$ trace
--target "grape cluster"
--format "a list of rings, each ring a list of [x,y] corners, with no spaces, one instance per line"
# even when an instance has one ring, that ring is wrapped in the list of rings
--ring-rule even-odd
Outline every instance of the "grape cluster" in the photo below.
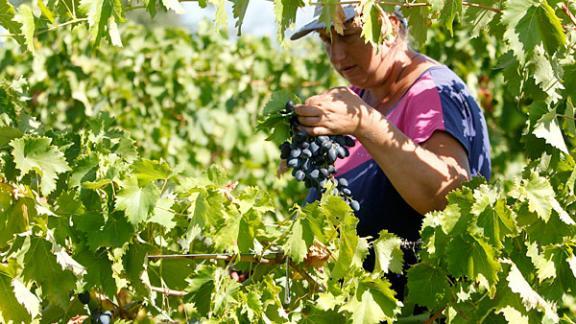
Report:
[[[347,180],[343,178],[336,180],[334,177],[336,170],[334,166],[335,161],[339,158],[344,158],[350,155],[348,148],[354,146],[355,142],[352,137],[340,135],[326,136],[310,136],[305,132],[297,129],[298,123],[297,119],[293,112],[295,107],[292,102],[288,100],[283,113],[292,116],[291,122],[292,134],[292,140],[282,143],[280,147],[281,153],[281,158],[287,160],[288,167],[292,168],[292,175],[299,181],[304,181],[306,188],[316,188],[320,194],[326,191],[324,187],[327,181],[332,181],[335,185],[333,194],[341,196],[349,205],[354,211],[358,211],[360,206],[358,202],[352,198]]]

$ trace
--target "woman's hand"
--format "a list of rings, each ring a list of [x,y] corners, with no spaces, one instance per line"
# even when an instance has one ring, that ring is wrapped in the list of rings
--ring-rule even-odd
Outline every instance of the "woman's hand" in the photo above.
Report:
[[[303,105],[296,105],[295,110],[302,130],[313,136],[347,134],[355,136],[361,127],[362,123],[362,118],[366,118],[372,109],[357,95],[353,91],[346,87],[337,87],[318,95],[313,96],[308,98]]]

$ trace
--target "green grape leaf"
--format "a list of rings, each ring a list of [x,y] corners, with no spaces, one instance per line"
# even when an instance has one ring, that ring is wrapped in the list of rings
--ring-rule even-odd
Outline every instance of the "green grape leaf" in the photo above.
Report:
[[[349,207],[342,201],[344,206],[339,230],[340,234],[338,242],[338,256],[331,274],[336,279],[345,277],[348,274],[351,267],[355,266],[355,259],[360,241],[356,231],[356,227],[358,220],[351,212]]]
[[[169,178],[172,174],[171,170],[167,163],[163,162],[150,160],[146,159],[142,159],[134,163],[132,167],[132,173],[138,180],[139,186],[145,186],[148,184],[157,180],[165,180]]]
[[[0,266],[0,309],[1,317],[6,321],[22,322],[27,323],[31,321],[31,316],[29,312],[18,300],[13,289],[13,275],[9,265],[2,263]]]
[[[108,32],[112,45],[119,47],[123,47],[123,45],[118,27],[118,25],[115,17],[111,16],[108,20]]]
[[[547,113],[542,116],[537,122],[534,128],[533,133],[536,137],[544,139],[547,143],[567,154],[569,154],[568,149],[564,140],[560,126],[556,118],[556,109],[552,109]]]
[[[285,254],[289,256],[296,263],[301,263],[304,259],[308,252],[308,248],[312,245],[314,237],[310,227],[307,219],[298,217],[294,221],[290,229],[289,235],[287,240],[283,247]]]
[[[576,123],[574,117],[575,115],[576,117],[576,109],[572,101],[572,97],[568,97],[566,100],[566,108],[564,114],[564,118],[563,129],[566,131],[567,135],[573,138],[576,138]],[[0,145],[1,143],[1,138],[0,140]],[[0,133],[1,135],[1,130]]]
[[[447,251],[448,256],[448,269],[451,274],[459,276],[467,276],[471,279],[480,283],[488,289],[492,289],[498,281],[498,272],[502,269],[498,261],[496,251],[492,246],[483,240],[474,236],[465,235],[460,235],[453,238]]]
[[[87,16],[88,20],[88,24],[90,28],[90,33],[92,42],[97,46],[99,45],[101,39],[106,33],[106,28],[108,24],[109,19],[112,15],[113,4],[112,0],[80,0],[80,8]]]
[[[34,40],[35,24],[34,19],[34,15],[32,9],[29,5],[23,4],[18,7],[18,11],[14,19],[16,21],[20,23],[22,27],[21,28],[22,34],[24,35],[25,43],[27,48],[31,53],[35,53]]]
[[[536,83],[547,95],[545,102],[548,104],[553,104],[560,101],[562,98],[562,91],[564,86],[553,66],[553,62],[546,56],[542,45],[537,45],[534,49],[534,54],[530,61],[530,63],[534,71],[533,76]],[[551,143],[550,144],[556,147],[558,147]],[[562,139],[561,135],[559,138]]]
[[[240,234],[244,235],[245,233],[240,233],[240,225],[242,221],[242,216],[235,210],[229,210],[223,222],[223,224],[213,236],[213,240],[217,251],[226,251],[234,253],[239,253],[239,241],[246,240],[251,238],[244,236],[240,236]]]
[[[225,29],[228,28],[227,21],[226,5],[224,0],[210,0],[209,3],[211,3],[216,8],[215,21],[217,27],[221,29]]]
[[[506,278],[508,285],[512,292],[518,294],[521,298],[523,303],[527,310],[538,309],[544,313],[544,320],[550,320],[556,324],[559,320],[556,310],[556,306],[543,298],[533,289],[513,262],[505,259],[504,262],[510,264],[510,270]]]
[[[428,6],[424,6],[420,7],[416,7],[407,9],[403,11],[408,21],[410,28],[410,34],[418,45],[422,46],[426,43],[427,37],[427,33],[431,23],[429,16],[431,11]],[[419,0],[415,3],[425,3],[425,0]]]
[[[129,221],[134,225],[147,221],[155,207],[160,195],[159,191],[154,184],[149,184],[143,187],[139,186],[135,177],[131,177],[125,184],[124,188],[116,195],[116,209],[124,211]]]
[[[401,239],[395,235],[383,229],[379,234],[379,238],[373,242],[373,246],[375,255],[375,271],[380,272],[387,273],[390,271],[394,273],[401,274],[403,271],[403,252],[401,248]]]
[[[545,178],[540,176],[535,172],[531,172],[530,179],[522,179],[522,184],[516,187],[514,193],[520,199],[528,202],[528,207],[529,211],[534,213],[545,222],[549,221],[553,206],[552,201],[555,201],[555,193],[549,181]]]
[[[446,272],[442,269],[422,262],[413,266],[407,271],[408,283],[408,301],[433,309],[436,309],[445,305],[450,298],[451,289]]]
[[[103,291],[108,297],[113,298],[117,291],[116,283],[113,277],[112,266],[113,266],[106,253],[93,254],[88,251],[80,251],[75,257],[86,269],[86,274],[83,276],[86,283],[86,289],[96,288],[99,291]]]
[[[352,313],[352,323],[356,324],[369,323],[378,323],[384,321],[393,322],[399,312],[400,303],[395,299],[395,293],[390,287],[391,285],[388,281],[380,279],[364,280],[359,284],[354,297],[340,309]]]
[[[506,205],[506,201],[504,199],[500,199],[496,202],[494,207],[488,207],[479,214],[477,222],[478,226],[483,229],[484,234],[488,239],[489,243],[499,249],[504,247],[503,241],[505,236],[511,236],[517,233],[518,229],[514,216],[514,212]]]
[[[33,219],[37,215],[35,207],[35,202],[29,198],[21,198],[9,207],[7,211],[3,211],[0,214],[0,247],[4,247],[9,241],[13,239],[14,235],[25,232],[29,229],[30,219]]]
[[[11,141],[16,138],[22,137],[24,135],[23,134],[19,129],[11,127],[0,127],[0,147],[2,147],[8,145],[10,141]]]
[[[88,241],[88,245],[93,252],[100,247],[120,247],[131,238],[134,232],[134,228],[130,224],[127,219],[122,213],[112,213],[105,222],[103,216],[98,212],[94,212],[81,215],[74,216],[74,221],[79,230],[84,233]]]
[[[462,15],[462,0],[443,0],[443,5],[441,10],[439,19],[440,23],[446,27],[450,33],[451,36],[453,36],[453,28],[454,20],[460,19]]]
[[[16,12],[13,6],[9,0],[0,0],[0,25],[10,32],[14,37],[21,45],[25,45],[25,39],[20,35],[21,31],[21,27],[20,23],[14,20]]]
[[[274,0],[274,9],[275,19],[277,23],[278,29],[278,36],[280,40],[284,40],[284,34],[287,28],[288,28],[295,22],[296,18],[297,8],[304,6],[304,2],[301,0]],[[287,103],[285,100],[283,104]]]
[[[481,8],[469,6],[465,9],[463,21],[472,25],[471,33],[470,37],[474,38],[478,36],[482,30],[489,28],[489,25],[493,20],[496,14],[495,12]],[[487,6],[489,7],[495,4],[494,0],[476,0],[475,3]]]
[[[222,207],[226,204],[225,199],[221,194],[215,191],[202,190],[193,197],[192,202],[188,210],[189,215],[191,215],[191,224],[199,226],[201,228],[205,228],[216,225],[224,219],[224,211]]]
[[[25,255],[22,274],[25,281],[34,281],[42,287],[42,295],[43,299],[48,300],[52,303],[64,308],[69,304],[69,293],[75,288],[76,277],[70,271],[64,270],[58,263],[55,256],[51,251],[51,244],[43,239],[34,237],[30,239],[30,246]]]
[[[152,248],[148,245],[135,243],[134,244],[130,244],[126,252],[123,257],[123,264],[127,278],[138,294],[143,295],[148,295],[148,290],[142,279],[142,275],[145,269],[146,261],[146,256]]]
[[[37,4],[41,11],[44,16],[53,24],[55,23],[54,13],[47,7],[43,0],[37,0]]]
[[[13,140],[10,144],[13,149],[12,153],[16,166],[21,172],[21,176],[25,176],[28,172],[33,171],[41,176],[41,193],[46,196],[56,189],[56,180],[59,174],[70,170],[63,153],[55,147],[51,145],[51,139],[46,137],[39,137],[26,136]]]
[[[559,18],[555,15],[554,11],[546,1],[528,0],[512,0],[507,2],[502,14],[502,22],[507,28],[504,34],[504,38],[508,41],[514,53],[521,63],[525,61],[526,54],[531,54],[537,45],[542,44],[549,55],[551,56],[566,43],[566,36],[561,25]]]
[[[41,302],[38,297],[31,292],[21,281],[17,279],[12,279],[12,286],[14,290],[14,294],[19,303],[24,306],[32,318],[36,318],[40,314],[41,310]]]
[[[535,267],[537,271],[536,272],[539,282],[541,282],[549,278],[556,278],[556,271],[555,264],[552,259],[547,259],[542,255],[539,252],[538,244],[535,242],[527,244],[527,255],[531,260]]]
[[[320,14],[318,18],[320,22],[323,22],[326,26],[330,26],[339,34],[343,34],[345,19],[345,15],[343,10],[342,5],[339,1],[335,0],[327,0],[322,2],[320,6]]]
[[[340,295],[336,296],[328,292],[318,293],[318,297],[315,301],[315,304],[320,310],[327,311],[335,309],[335,307],[342,304],[345,300],[344,296]]]
[[[168,231],[172,229],[176,226],[176,222],[174,220],[175,215],[173,210],[171,209],[175,202],[175,198],[174,194],[168,194],[158,199],[155,206],[149,221],[161,225]]]
[[[362,28],[362,36],[366,41],[371,43],[374,47],[382,43],[383,39],[386,35],[382,35],[382,20],[380,10],[374,0],[369,0],[365,2],[362,8],[362,15],[361,17],[363,25]]]
[[[164,7],[168,10],[172,10],[173,11],[177,14],[184,14],[185,12],[184,8],[183,7],[178,0],[162,0],[162,3]]]
[[[249,2],[249,0],[237,0],[233,2],[233,15],[236,20],[237,35],[240,36],[241,34],[241,30],[243,22]]]
[[[503,315],[508,323],[523,324],[529,324],[529,318],[523,314],[515,308],[511,306],[506,306],[496,311],[496,313],[499,313]]]

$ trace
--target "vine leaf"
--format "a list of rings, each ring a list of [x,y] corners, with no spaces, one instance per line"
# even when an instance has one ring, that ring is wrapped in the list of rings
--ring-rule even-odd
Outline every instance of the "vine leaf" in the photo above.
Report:
[[[16,166],[21,172],[21,177],[32,171],[36,172],[41,178],[41,193],[45,196],[51,193],[56,187],[56,180],[59,174],[71,170],[64,157],[64,154],[55,147],[51,145],[51,139],[46,137],[38,137],[26,136],[14,140],[9,144],[14,149],[12,153]]]
[[[408,280],[408,300],[419,305],[425,306],[432,309],[436,309],[445,305],[450,297],[451,288],[448,279],[447,275],[443,269],[421,262],[411,267],[407,272]]]
[[[295,22],[296,18],[297,9],[303,6],[304,2],[301,0],[274,0],[274,9],[275,17],[278,27],[278,36],[282,41],[284,38],[284,34],[287,28],[291,26]]]
[[[28,310],[18,301],[12,288],[13,277],[11,265],[1,263],[0,266],[0,311],[4,320],[10,322],[10,321],[19,322],[30,322],[31,318]]]
[[[18,42],[19,44],[24,45],[26,40],[20,35],[21,31],[21,24],[14,20],[16,13],[14,8],[11,3],[7,0],[0,0],[0,25],[10,32]]]
[[[51,244],[43,239],[34,237],[30,239],[30,246],[24,257],[23,271],[22,274],[25,281],[34,281],[42,287],[43,299],[48,300],[63,308],[69,306],[69,292],[73,290],[75,286],[76,278],[70,271],[63,270],[56,260],[55,256],[51,251]]]
[[[124,188],[120,191],[116,197],[116,209],[125,211],[128,220],[134,225],[136,225],[147,220],[154,208],[161,194],[154,184],[148,184],[142,187],[139,186],[135,177],[130,177],[126,182]]]
[[[523,324],[529,324],[529,320],[527,316],[522,315],[522,313],[515,308],[511,306],[507,306],[500,309],[495,312],[503,315],[508,323]]]
[[[557,116],[556,109],[552,109],[541,117],[536,123],[534,128],[533,133],[536,137],[544,139],[547,143],[567,154],[569,154],[569,152],[563,137],[561,129],[556,117]]]
[[[512,291],[520,296],[527,310],[538,309],[544,312],[545,320],[550,320],[556,324],[559,320],[559,319],[554,305],[545,300],[531,287],[515,264],[509,260],[505,260],[502,262],[510,264],[510,270],[508,275],[506,278],[509,287]]]
[[[26,46],[29,51],[34,54],[35,50],[34,45],[34,36],[35,28],[34,15],[30,6],[25,4],[23,4],[18,7],[18,12],[13,19],[21,24],[21,31],[24,37]]]
[[[240,36],[241,34],[241,30],[243,22],[247,9],[249,2],[249,0],[235,0],[237,1],[233,1],[233,15],[236,19],[237,35]]]
[[[80,0],[80,9],[86,13],[88,20],[88,24],[90,28],[91,39],[95,46],[98,46],[103,35],[105,35],[105,30],[108,24],[108,21],[112,14],[113,5],[112,0]]]
[[[298,217],[293,223],[290,229],[290,233],[286,242],[283,247],[286,254],[296,263],[301,263],[307,255],[308,249],[313,243],[314,236],[307,220],[303,218]]]
[[[12,286],[14,290],[14,294],[19,303],[24,306],[33,319],[40,314],[40,301],[37,296],[32,293],[21,281],[16,278],[12,280]]]
[[[470,6],[465,9],[464,16],[464,21],[469,22],[472,26],[470,38],[474,38],[478,36],[483,29],[484,31],[493,20],[496,13],[482,8],[470,7]],[[476,0],[475,3],[482,4],[488,6],[494,5],[494,0]]]
[[[528,0],[511,0],[506,3],[506,7],[503,11],[502,18],[502,23],[507,26],[504,37],[509,43],[514,53],[521,62],[525,62],[525,54],[531,54],[537,45],[542,44],[550,57],[566,43],[566,36],[561,25],[559,18],[555,15],[554,11],[546,1]]]
[[[526,255],[530,258],[535,267],[537,271],[536,272],[539,282],[541,282],[549,278],[556,278],[556,272],[555,263],[551,260],[546,258],[541,254],[539,252],[538,244],[535,242],[531,242],[533,243],[527,244],[527,251]]]
[[[183,7],[178,0],[162,0],[162,3],[167,10],[171,10],[175,12],[177,14],[184,14],[185,12],[184,8]]]
[[[440,23],[446,27],[450,33],[451,37],[453,34],[453,28],[454,20],[459,19],[462,15],[462,0],[440,0],[442,4],[441,5],[440,15],[439,19]],[[438,0],[433,0],[433,2],[440,1]]]
[[[395,235],[383,229],[379,234],[379,238],[373,242],[373,246],[375,255],[375,271],[380,272],[387,273],[390,271],[394,273],[401,274],[403,270],[403,252],[401,248],[401,239]]]
[[[487,289],[493,290],[498,280],[498,273],[501,269],[501,265],[498,261],[496,251],[492,246],[482,239],[471,235],[460,235],[451,240],[447,253],[449,254],[448,263],[448,269],[452,274],[459,275],[464,275],[484,286]]]
[[[47,7],[43,0],[37,0],[38,7],[39,7],[43,15],[53,24],[55,23],[54,13]]]
[[[352,324],[371,323],[378,323],[384,321],[393,322],[401,304],[394,297],[395,293],[390,287],[390,282],[380,279],[362,281],[357,287],[354,297],[340,309],[350,312],[352,315]]]

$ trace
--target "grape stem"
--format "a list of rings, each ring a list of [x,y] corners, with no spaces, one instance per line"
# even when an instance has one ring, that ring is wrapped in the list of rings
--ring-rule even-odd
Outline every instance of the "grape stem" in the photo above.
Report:
[[[382,5],[393,6],[397,6],[409,8],[431,6],[427,3],[406,3],[386,1],[375,1]],[[501,13],[502,9],[492,7],[477,3],[474,3],[466,1],[462,1],[462,5],[470,7],[477,8],[497,13]],[[359,4],[363,1],[355,0],[346,0],[340,1],[337,3],[341,5],[352,4]],[[313,2],[309,5],[323,5],[323,2]]]
[[[151,255],[147,258],[152,260],[165,259],[187,259],[210,260],[218,260],[229,261],[234,259],[238,260],[242,262],[246,262],[268,264],[278,264],[283,262],[285,258],[282,253],[275,253],[271,252],[261,256],[254,254],[240,254],[240,256],[233,254],[182,254],[160,255]],[[266,258],[271,255],[275,256],[272,258]]]

